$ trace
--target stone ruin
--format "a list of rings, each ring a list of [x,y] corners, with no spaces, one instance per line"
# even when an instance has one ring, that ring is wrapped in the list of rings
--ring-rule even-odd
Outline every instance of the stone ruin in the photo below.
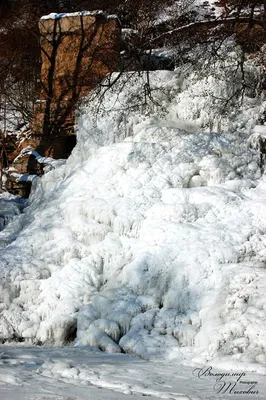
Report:
[[[120,50],[121,26],[116,16],[109,16],[102,12],[81,12],[66,14],[51,14],[41,18],[39,25],[42,62],[40,99],[36,102],[31,129],[20,143],[13,139],[6,145],[5,163],[19,174],[39,174],[43,172],[33,156],[29,155],[16,158],[24,148],[30,146],[43,156],[57,158],[67,158],[76,143],[74,131],[75,117],[75,106],[78,100],[93,90],[99,82],[111,72],[117,70]],[[7,182],[7,189],[14,193],[25,194],[25,183],[20,183],[9,174]]]

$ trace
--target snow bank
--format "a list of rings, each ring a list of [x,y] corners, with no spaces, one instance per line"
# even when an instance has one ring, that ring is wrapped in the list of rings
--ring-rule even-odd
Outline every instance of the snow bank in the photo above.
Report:
[[[50,171],[38,182],[25,213],[16,219],[4,232],[7,238],[18,237],[1,253],[0,282],[0,338],[4,340],[17,338],[42,343],[64,343],[75,339],[75,345],[92,345],[111,352],[125,351],[145,358],[186,358],[201,362],[215,358],[249,363],[264,362],[266,349],[265,329],[266,282],[265,278],[266,236],[266,181],[260,169],[260,155],[256,149],[250,148],[249,141],[261,110],[254,100],[247,99],[243,107],[224,116],[219,114],[219,108],[210,94],[219,93],[225,95],[232,85],[211,77],[199,79],[192,75],[185,83],[179,71],[150,73],[151,92],[147,94],[146,77],[128,73],[125,80],[107,92],[102,103],[92,97],[80,110],[77,130],[78,142],[66,164]]]

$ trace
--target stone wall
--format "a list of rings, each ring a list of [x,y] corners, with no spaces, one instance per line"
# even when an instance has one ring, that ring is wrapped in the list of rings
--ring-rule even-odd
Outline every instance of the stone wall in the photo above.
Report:
[[[52,15],[41,18],[39,25],[42,56],[41,87],[40,100],[36,103],[34,120],[32,126],[34,132],[48,134],[57,134],[63,131],[69,131],[74,124],[74,106],[78,100],[89,92],[109,73],[117,69],[120,43],[120,24],[115,16],[106,16],[103,12],[88,13],[80,13]]]
[[[24,138],[19,140],[15,143],[13,139],[8,138],[5,144],[9,169],[20,174],[42,174],[42,169],[31,155],[18,156],[23,149],[29,146],[34,149],[42,156],[57,158],[67,158],[75,144],[75,136],[73,130],[75,119],[75,106],[78,100],[90,92],[109,73],[117,70],[120,50],[120,41],[121,33],[120,24],[116,16],[108,16],[101,12],[80,12],[69,14],[53,14],[44,17],[39,21],[41,51],[42,59],[40,100],[36,101],[33,121],[30,130]],[[15,183],[11,173],[7,182],[7,188],[14,193],[22,194],[25,187],[26,196],[29,192],[28,184]]]

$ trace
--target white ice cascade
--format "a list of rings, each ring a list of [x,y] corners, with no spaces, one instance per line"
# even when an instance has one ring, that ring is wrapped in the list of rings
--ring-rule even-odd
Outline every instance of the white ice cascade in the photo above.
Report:
[[[215,78],[191,78],[184,82],[179,72],[159,71],[150,74],[153,100],[147,105],[142,104],[143,78],[129,73],[125,82],[109,91],[99,109],[97,99],[84,104],[80,111],[77,130],[78,142],[66,164],[50,171],[39,181],[26,211],[1,233],[10,244],[1,251],[0,278],[0,340],[24,339],[41,343],[64,343],[75,339],[75,345],[92,345],[110,352],[123,351],[146,358],[163,357],[168,358],[183,357],[203,362],[216,357],[222,357],[251,362],[265,362],[266,298],[265,260],[266,254],[266,182],[260,168],[260,154],[249,146],[249,138],[253,133],[262,106],[247,98],[237,113],[221,115],[211,94],[226,94],[227,84]]]

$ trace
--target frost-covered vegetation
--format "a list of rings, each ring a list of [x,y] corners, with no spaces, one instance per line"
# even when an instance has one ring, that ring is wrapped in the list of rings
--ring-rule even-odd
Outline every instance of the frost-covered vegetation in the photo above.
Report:
[[[128,73],[100,99],[91,95],[80,107],[77,126],[77,145],[65,164],[46,173],[38,182],[31,195],[29,207],[1,232],[9,246],[1,250],[0,279],[0,337],[2,341],[25,340],[31,343],[90,345],[109,352],[125,352],[145,358],[185,359],[201,362],[212,360],[251,363],[254,370],[263,371],[259,364],[266,361],[265,319],[266,185],[261,156],[256,146],[256,138],[266,127],[256,125],[266,106],[261,96],[245,97],[241,106],[239,97],[222,113],[220,99],[229,98],[234,81],[221,79],[219,73],[200,75],[181,68],[174,71],[157,71],[149,74],[150,94],[145,99],[147,74]]]

